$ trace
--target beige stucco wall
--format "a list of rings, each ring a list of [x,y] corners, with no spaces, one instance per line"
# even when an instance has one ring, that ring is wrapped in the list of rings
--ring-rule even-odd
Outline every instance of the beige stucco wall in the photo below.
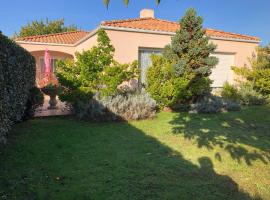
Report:
[[[108,35],[110,38],[112,43],[116,50],[115,53],[115,58],[118,62],[123,63],[128,63],[138,59],[139,48],[164,48],[165,45],[169,44],[171,40],[171,36],[169,35],[148,34],[146,33],[129,32],[121,31],[107,30]]]
[[[131,62],[138,59],[139,49],[142,48],[162,48],[171,42],[171,35],[163,35],[143,33],[131,32],[122,31],[106,30],[116,50],[115,55],[116,60],[122,63],[126,63]],[[216,52],[229,53],[235,53],[235,66],[242,66],[245,64],[249,65],[248,58],[252,56],[253,52],[255,51],[255,47],[258,46],[258,43],[234,41],[222,40],[216,40],[211,39],[210,41],[217,45]]]
[[[86,40],[79,44],[75,47],[75,52],[81,52],[85,50],[90,50],[92,46],[93,47],[95,45],[97,45],[97,34],[95,34],[93,35]]]
[[[235,54],[235,65],[240,67],[245,65],[249,65],[248,58],[251,58],[255,50],[258,45],[258,43],[233,41],[216,40],[212,40],[210,41],[217,45],[217,47],[216,52],[233,53]]]

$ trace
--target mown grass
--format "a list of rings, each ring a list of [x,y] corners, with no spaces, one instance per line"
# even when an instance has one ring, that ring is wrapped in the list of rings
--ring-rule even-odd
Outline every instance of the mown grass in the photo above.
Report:
[[[246,108],[240,112],[235,112],[211,115],[198,115],[182,113],[159,113],[156,119],[141,121],[114,123],[94,123],[77,121],[72,118],[59,117],[35,119],[16,125],[10,134],[9,143],[0,154],[0,199],[111,199],[115,200],[138,199],[214,199],[270,199],[270,107],[266,106]]]

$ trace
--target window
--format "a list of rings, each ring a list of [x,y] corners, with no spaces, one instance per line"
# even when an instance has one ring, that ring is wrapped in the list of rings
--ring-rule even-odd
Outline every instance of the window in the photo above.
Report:
[[[51,69],[52,67],[51,72],[54,73],[55,73],[56,66],[56,62],[59,60],[55,58],[51,58]],[[41,72],[43,75],[45,72],[45,65],[44,58],[40,58],[40,62]]]
[[[149,67],[152,64],[151,57],[152,54],[161,55],[162,51],[162,49],[140,49],[139,52],[139,66],[141,70],[141,74],[140,79],[141,83],[146,83],[146,74]]]

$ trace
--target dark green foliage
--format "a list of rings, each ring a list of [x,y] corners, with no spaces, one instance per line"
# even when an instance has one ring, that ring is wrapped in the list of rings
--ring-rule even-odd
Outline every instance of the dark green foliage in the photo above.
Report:
[[[42,88],[41,89],[42,92],[47,95],[52,96],[57,96],[60,92],[61,91],[59,86],[51,83],[49,84],[48,84]]]
[[[148,94],[144,93],[137,92],[135,93],[123,94],[119,94],[114,96],[100,97],[97,95],[92,99],[87,102],[77,102],[77,104],[74,108],[75,113],[78,118],[86,120],[97,121],[122,121],[146,119],[154,117],[156,112],[156,103]]]
[[[26,109],[24,115],[24,119],[28,119],[34,116],[35,111],[38,107],[43,105],[44,101],[44,97],[42,92],[41,92],[39,88],[35,87],[33,87],[30,91],[27,102],[26,107]]]
[[[44,20],[37,21],[39,20],[37,20],[27,24],[26,26],[22,26],[19,33],[15,33],[15,37],[24,37],[37,35],[41,35],[57,33],[65,32],[70,31],[76,31],[77,29],[76,25],[66,26],[65,25],[64,19],[50,20],[47,18]]]
[[[153,57],[153,64],[150,68],[147,75],[148,91],[161,106],[175,107],[179,103],[186,103],[195,102],[198,98],[207,94],[211,91],[210,84],[211,86],[211,80],[209,79],[212,69],[218,62],[218,59],[209,55],[214,52],[216,46],[209,42],[209,38],[205,35],[205,31],[202,26],[203,24],[203,19],[197,16],[195,9],[189,9],[180,21],[181,28],[177,31],[175,36],[172,39],[171,44],[166,46],[163,54],[164,58],[157,58]],[[159,88],[156,92],[154,88]]]
[[[35,85],[35,61],[31,54],[6,37],[0,33],[0,89],[0,121],[0,142],[6,134],[9,129],[10,125],[14,122],[21,121],[24,114],[28,97],[30,91]]]

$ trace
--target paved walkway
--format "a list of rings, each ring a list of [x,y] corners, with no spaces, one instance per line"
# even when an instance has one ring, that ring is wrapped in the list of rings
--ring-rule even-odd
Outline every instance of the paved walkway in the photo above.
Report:
[[[70,114],[70,110],[67,107],[65,103],[60,101],[57,96],[57,109],[51,110],[49,110],[47,109],[49,105],[49,96],[45,95],[44,96],[44,102],[43,106],[39,107],[36,111],[35,113],[35,117],[53,116],[65,115],[69,115]]]

